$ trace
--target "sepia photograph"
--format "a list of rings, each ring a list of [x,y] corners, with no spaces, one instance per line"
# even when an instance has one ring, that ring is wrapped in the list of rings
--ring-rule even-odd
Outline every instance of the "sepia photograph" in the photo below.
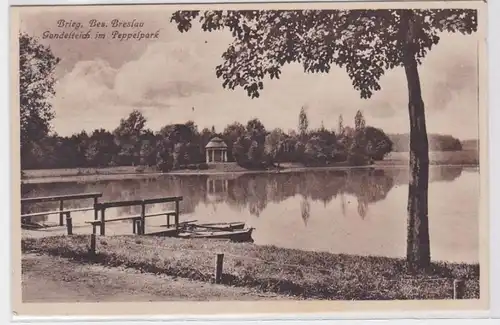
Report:
[[[310,3],[108,5],[11,7],[12,115],[12,234],[14,278],[12,284],[15,314],[98,313],[77,303],[95,303],[103,314],[113,304],[113,314],[140,313],[139,309],[121,303],[157,303],[156,315],[176,311],[218,313],[258,312],[341,311],[358,306],[412,310],[488,308],[487,111],[485,2],[422,2]],[[239,302],[237,307],[222,307],[221,302]]]

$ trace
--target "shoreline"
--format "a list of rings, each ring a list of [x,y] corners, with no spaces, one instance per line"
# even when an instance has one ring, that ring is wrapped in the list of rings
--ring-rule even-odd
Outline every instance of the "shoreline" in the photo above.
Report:
[[[209,283],[213,281],[214,254],[220,252],[224,253],[224,266],[221,284],[229,286],[251,288],[266,292],[306,299],[353,300],[422,299],[452,299],[453,280],[458,278],[466,280],[465,299],[479,299],[479,264],[451,263],[433,261],[431,268],[425,272],[411,273],[407,268],[404,259],[372,256],[360,256],[307,251],[244,243],[233,243],[225,241],[168,238],[164,237],[123,236],[97,237],[96,254],[92,255],[88,250],[89,237],[77,235],[39,238],[23,238],[21,242],[23,254],[38,253],[67,258],[87,264],[91,263],[111,267],[126,267],[146,272],[178,277]]]
[[[120,180],[143,179],[155,177],[168,176],[236,176],[258,174],[283,174],[299,172],[324,171],[361,170],[374,169],[372,170],[391,169],[408,169],[408,164],[402,163],[385,163],[362,166],[333,166],[311,167],[299,167],[285,168],[281,170],[272,169],[266,170],[245,170],[235,171],[203,170],[180,170],[169,172],[144,172],[122,173],[115,173],[101,174],[103,169],[96,168],[94,173],[90,173],[83,175],[57,175],[33,177],[34,176],[27,176],[21,179],[21,184],[37,184],[50,183],[73,182],[93,182],[111,180]],[[472,169],[479,170],[479,164],[443,164],[431,163],[429,168],[448,167],[461,167],[465,169]],[[24,171],[26,175],[31,171]]]

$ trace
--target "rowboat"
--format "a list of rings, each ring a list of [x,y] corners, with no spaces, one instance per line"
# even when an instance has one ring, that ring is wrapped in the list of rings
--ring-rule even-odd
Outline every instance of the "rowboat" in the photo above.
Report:
[[[25,222],[21,223],[21,228],[24,229],[38,229],[45,228],[46,226],[36,223],[23,223]]]
[[[218,239],[228,239],[232,241],[239,242],[254,242],[251,236],[254,228],[248,228],[246,229],[237,230],[229,231],[209,231],[183,232],[179,233],[178,237],[183,238],[197,238]]]
[[[246,223],[242,222],[231,222],[229,223],[216,223],[194,224],[190,224],[186,227],[191,228],[198,228],[210,230],[228,231],[233,230],[240,230],[244,228]]]

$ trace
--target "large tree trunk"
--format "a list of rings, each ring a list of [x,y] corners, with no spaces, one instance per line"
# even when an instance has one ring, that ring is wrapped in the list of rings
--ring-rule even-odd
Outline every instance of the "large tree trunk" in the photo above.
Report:
[[[425,269],[430,263],[430,244],[429,237],[428,204],[429,163],[428,140],[426,128],[424,104],[421,95],[421,89],[418,70],[418,66],[415,57],[416,49],[414,39],[415,31],[414,22],[412,21],[411,12],[407,11],[404,16],[406,37],[404,48],[404,66],[408,84],[409,102],[408,106],[410,123],[410,160],[409,165],[410,171],[408,201],[407,212],[408,216],[407,233],[407,261],[411,269]]]

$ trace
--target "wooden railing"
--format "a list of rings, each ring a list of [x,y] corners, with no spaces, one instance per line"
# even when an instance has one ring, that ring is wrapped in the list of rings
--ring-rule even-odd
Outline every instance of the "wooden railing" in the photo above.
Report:
[[[169,197],[150,199],[139,200],[117,201],[98,203],[94,204],[95,216],[95,221],[88,221],[93,227],[93,233],[96,234],[96,227],[100,226],[100,235],[105,235],[105,228],[106,222],[110,222],[128,220],[132,220],[133,224],[133,233],[145,235],[145,220],[149,217],[166,215],[167,219],[167,228],[170,228],[170,216],[174,216],[175,229],[179,229],[179,204],[184,198],[180,196],[178,197]],[[112,208],[125,207],[129,207],[131,206],[141,206],[141,211],[140,215],[125,216],[106,219],[106,210]],[[146,206],[153,204],[168,203],[173,201],[176,205],[174,210],[163,211],[146,215]],[[97,217],[100,212],[100,219]]]
[[[55,214],[59,214],[59,225],[62,226],[64,225],[64,217],[71,219],[71,212],[78,212],[95,210],[94,206],[98,204],[98,199],[102,197],[102,193],[83,193],[79,194],[65,195],[55,196],[24,198],[21,199],[21,221],[31,217],[49,215]],[[59,201],[59,210],[53,211],[45,211],[33,213],[23,213],[27,204],[32,204],[36,203],[53,202]],[[74,200],[83,200],[86,199],[93,199],[93,206],[85,208],[69,209],[64,209],[64,202]],[[97,219],[97,211],[95,211],[94,218]]]
[[[180,211],[179,206],[184,197],[168,197],[139,200],[115,201],[103,202],[99,203],[98,199],[102,197],[102,193],[84,193],[80,194],[53,196],[26,198],[21,199],[21,206],[23,212],[26,205],[30,204],[46,202],[59,202],[59,210],[30,213],[25,213],[21,214],[21,219],[24,220],[31,217],[59,214],[59,225],[63,227],[65,216],[67,221],[68,234],[72,235],[72,223],[71,212],[94,211],[94,220],[85,222],[92,225],[94,234],[96,234],[96,227],[99,226],[101,235],[105,235],[105,228],[106,222],[122,221],[129,220],[133,220],[133,233],[145,235],[145,219],[149,217],[160,216],[166,215],[167,219],[167,229],[170,229],[170,216],[174,216],[174,220],[175,230],[179,229],[179,217]],[[141,206],[141,211],[140,215],[124,216],[106,219],[106,210],[111,208],[126,207],[132,206]],[[149,214],[146,214],[146,206],[153,204],[168,203],[173,202],[176,204],[174,210],[163,211]],[[93,199],[94,204],[90,207],[70,209],[64,209],[64,202],[71,200],[82,200],[85,199]]]

